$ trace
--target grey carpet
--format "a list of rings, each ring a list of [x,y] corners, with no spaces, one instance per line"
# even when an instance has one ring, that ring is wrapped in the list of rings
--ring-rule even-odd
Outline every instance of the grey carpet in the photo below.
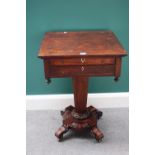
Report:
[[[54,135],[55,130],[61,125],[61,117],[59,111],[27,111],[27,155],[128,155],[129,134],[128,127],[128,108],[117,108],[115,109],[102,109],[103,113],[102,118],[98,122],[98,126],[104,133],[105,137],[101,143],[97,143],[94,138],[87,133],[76,133],[72,132],[68,133],[64,136],[64,140],[59,143]]]

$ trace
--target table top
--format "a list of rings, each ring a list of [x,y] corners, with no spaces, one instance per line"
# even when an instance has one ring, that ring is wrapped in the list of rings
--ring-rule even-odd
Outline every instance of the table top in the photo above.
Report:
[[[46,33],[42,42],[40,48],[38,56],[41,58],[52,57],[70,57],[70,56],[74,57],[83,55],[86,56],[123,56],[127,55],[125,50],[115,35],[112,31],[70,31],[68,32],[48,32]]]

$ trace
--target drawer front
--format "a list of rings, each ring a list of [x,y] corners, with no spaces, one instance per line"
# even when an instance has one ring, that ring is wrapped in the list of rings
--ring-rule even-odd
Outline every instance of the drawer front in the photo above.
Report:
[[[115,65],[104,65],[102,66],[96,66],[98,67],[94,66],[50,66],[49,69],[47,76],[48,77],[64,77],[81,76],[112,76],[114,75]]]
[[[92,57],[94,58],[88,57],[80,57],[78,58],[52,58],[50,61],[50,65],[62,66],[69,65],[110,65],[115,64],[115,58],[113,57]]]

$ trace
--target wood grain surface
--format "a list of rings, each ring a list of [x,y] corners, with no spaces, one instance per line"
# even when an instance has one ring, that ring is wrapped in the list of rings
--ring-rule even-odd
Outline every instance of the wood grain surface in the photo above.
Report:
[[[72,77],[73,83],[74,96],[74,100],[75,108],[71,106],[67,107],[62,113],[63,119],[63,125],[56,131],[55,135],[60,141],[62,138],[64,133],[66,133],[69,129],[80,130],[87,128],[91,129],[91,133],[95,136],[96,140],[99,141],[104,137],[103,133],[98,129],[97,125],[97,121],[102,115],[102,113],[93,107],[91,106],[87,108],[88,81],[90,76],[114,76],[117,82],[121,72],[121,66],[122,56],[127,55],[124,49],[112,31],[81,31],[77,32],[50,32],[46,33],[44,38],[41,44],[38,56],[43,59],[44,63],[44,67],[45,77],[49,81],[50,78],[63,77]]]
[[[126,53],[124,49],[113,32],[109,31],[85,31],[73,32],[69,31],[71,32],[47,32],[41,44],[38,56],[42,58],[47,57],[61,57],[59,56],[68,57],[79,56],[83,55],[88,56],[97,56],[95,55],[102,56],[114,56],[112,55],[122,56],[126,55]]]

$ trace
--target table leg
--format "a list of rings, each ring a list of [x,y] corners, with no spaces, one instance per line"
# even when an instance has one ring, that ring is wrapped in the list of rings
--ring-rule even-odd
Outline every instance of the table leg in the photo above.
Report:
[[[75,108],[78,113],[82,113],[85,112],[87,104],[87,100],[88,88],[88,77],[74,77],[73,80],[74,96],[74,100]]]
[[[73,78],[74,97],[74,99],[75,107],[71,106],[66,107],[65,110],[66,111],[61,111],[61,114],[63,118],[63,125],[56,131],[55,136],[60,140],[58,141],[62,140],[63,134],[67,132],[70,129],[72,129],[76,131],[82,131],[82,130],[87,128],[90,129],[90,133],[94,136],[97,141],[100,142],[104,136],[102,132],[98,129],[97,124],[97,120],[101,118],[102,114],[102,112],[97,110],[97,109],[92,106],[87,107],[87,103],[88,87],[88,77],[82,77],[78,76]]]

